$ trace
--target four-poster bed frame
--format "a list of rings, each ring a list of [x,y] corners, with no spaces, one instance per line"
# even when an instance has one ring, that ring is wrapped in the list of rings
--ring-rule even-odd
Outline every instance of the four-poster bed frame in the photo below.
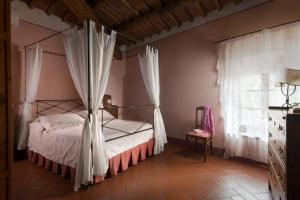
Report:
[[[100,108],[102,117],[101,121],[102,134],[104,127],[108,134],[112,132],[112,138],[109,137],[103,142],[108,143],[119,140],[117,143],[111,143],[116,144],[126,141],[122,139],[127,137],[131,140],[129,137],[139,133],[144,133],[140,137],[144,138],[137,139],[133,142],[127,142],[131,145],[139,145],[130,147],[122,145],[123,147],[117,151],[122,151],[116,155],[110,151],[112,157],[109,157],[109,168],[112,173],[116,174],[119,168],[121,153],[123,158],[121,159],[125,159],[125,165],[122,160],[122,170],[127,170],[126,165],[128,168],[129,158],[133,163],[131,164],[136,164],[140,154],[142,160],[146,158],[146,153],[147,151],[149,156],[153,155],[154,148],[154,114],[156,107],[152,104],[148,105],[130,106],[124,106],[120,107],[112,105],[111,97],[108,95],[104,95],[102,102],[104,108]],[[65,113],[71,113],[83,108],[87,111],[88,120],[92,120],[90,118],[92,113],[91,90],[90,74],[91,70],[90,34],[91,20],[87,20],[87,59],[87,98],[88,96],[86,108],[81,101],[76,99],[64,100],[36,100],[36,118],[53,109],[60,110],[62,114]],[[123,115],[130,111],[135,110],[141,111],[142,113],[147,115],[147,120],[142,125],[139,121],[139,126],[132,132],[132,125],[127,124],[128,131],[118,128],[108,126],[112,121],[119,118],[119,109],[123,109]],[[39,157],[39,165],[44,165],[43,160],[46,160],[46,164],[48,168],[47,162],[51,162],[47,158],[42,156],[39,152],[33,152],[28,147],[28,158],[35,163],[36,159],[36,153]],[[25,58],[28,47],[32,46],[57,35],[64,31],[61,31],[47,37],[31,44],[25,45]],[[112,114],[115,118],[105,121],[103,116],[104,111],[107,111]],[[99,179],[103,180],[103,176],[94,176],[93,184],[99,182]],[[73,106],[66,108],[61,107],[62,104],[69,103],[72,102]],[[58,163],[53,162],[53,167],[58,166]],[[41,105],[45,105],[48,107],[40,108]],[[123,153],[124,153],[128,156],[123,157]],[[25,59],[25,70],[27,64]],[[151,112],[150,112],[145,109],[151,109]],[[53,143],[54,147],[57,144]],[[130,148],[124,151],[125,148]],[[130,156],[127,152],[130,151]],[[49,143],[52,144],[53,140]],[[147,128],[143,128],[147,125]],[[108,131],[109,128],[112,131]],[[83,136],[81,135],[81,141]],[[133,159],[130,159],[131,155]],[[69,166],[63,166],[66,168]],[[137,143],[138,142],[144,142],[142,143]],[[63,135],[62,131],[61,135]],[[26,83],[26,76],[25,81]]]
[[[154,105],[129,106],[120,106],[112,105],[111,95],[105,95],[103,99],[103,109],[100,109],[103,117],[103,112],[107,111],[114,116],[114,118],[102,123],[102,129],[111,129],[114,131],[122,133],[120,136],[105,139],[105,143],[109,144],[109,143],[120,140],[121,141],[127,137],[144,133],[153,130],[152,133],[154,133],[154,123],[151,123],[154,117],[153,113]],[[148,141],[132,147],[126,151],[120,153],[114,156],[109,159],[109,167],[106,176],[116,176],[119,170],[123,171],[127,170],[128,166],[137,164],[139,160],[144,160],[148,156],[153,156],[153,149],[155,141],[154,137]],[[45,116],[49,113],[55,112],[56,113],[75,113],[85,108],[80,100],[76,99],[70,99],[66,100],[38,100],[32,104],[36,106],[36,118],[40,116]],[[40,166],[52,171],[53,172],[60,175],[64,178],[70,177],[72,182],[75,180],[76,168],[49,159],[38,152],[33,151],[28,148],[27,153],[29,161],[36,163]],[[147,115],[148,120],[140,125],[131,132],[117,128],[110,127],[109,124],[129,112],[134,110],[138,110]],[[104,180],[105,177],[94,177],[94,183],[98,183]],[[126,110],[119,114],[120,109]],[[143,128],[147,123],[148,127]],[[150,123],[151,127],[149,127]]]

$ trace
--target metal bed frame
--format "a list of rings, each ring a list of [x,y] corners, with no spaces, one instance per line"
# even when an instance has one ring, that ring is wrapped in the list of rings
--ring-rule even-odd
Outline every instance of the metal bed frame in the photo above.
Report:
[[[155,108],[153,104],[146,105],[124,106],[112,106],[109,102],[109,104],[104,103],[104,107],[99,109],[101,113],[102,133],[104,128],[110,129],[121,132],[126,134],[117,137],[105,140],[105,142],[108,142],[125,137],[153,129],[154,132],[154,108]],[[33,103],[36,107],[35,117],[44,116],[49,112],[51,112],[47,114],[56,114],[75,113],[81,111],[86,110],[81,100],[82,99],[66,99],[62,100],[37,100]],[[129,132],[109,126],[110,122],[122,116],[126,116],[126,114],[134,110],[139,111],[147,116],[147,120],[141,125],[133,132]],[[109,109],[113,109],[118,109],[118,116],[111,119],[107,121],[103,121],[103,114],[105,110],[109,112]],[[151,124],[151,128],[143,129],[146,124]],[[119,114],[120,109],[124,111]],[[151,112],[148,110],[151,109]],[[110,101],[111,103],[111,98]]]
[[[119,117],[129,112],[130,111],[135,109],[141,111],[147,115],[148,115],[148,119],[140,126],[133,132],[129,132],[118,129],[111,127],[107,126],[110,122],[116,119],[116,118],[111,119],[107,121],[104,124],[103,117],[103,112],[105,109],[105,107],[101,109],[102,113],[102,118],[101,116],[102,124],[102,132],[104,128],[106,128],[114,130],[121,132],[126,133],[126,135],[124,135],[106,140],[104,141],[106,142],[125,137],[139,133],[145,131],[153,129],[154,132],[154,107],[153,103],[148,105],[129,106],[126,106],[116,107],[118,110],[123,108],[124,112],[117,116]],[[153,126],[151,128],[143,129],[142,128],[148,123],[149,123]],[[150,108],[152,109],[152,113],[150,113],[143,108]]]

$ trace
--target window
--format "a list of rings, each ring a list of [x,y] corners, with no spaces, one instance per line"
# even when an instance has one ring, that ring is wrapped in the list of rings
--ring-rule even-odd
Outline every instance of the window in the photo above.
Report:
[[[242,135],[254,138],[259,138],[267,141],[268,135],[267,136],[268,130],[268,121],[267,123],[268,117],[267,111],[268,103],[268,90],[269,76],[265,74],[261,74],[257,75],[252,75],[242,76],[240,81],[241,85],[241,89],[240,94],[241,94],[240,117],[240,125],[239,130]]]

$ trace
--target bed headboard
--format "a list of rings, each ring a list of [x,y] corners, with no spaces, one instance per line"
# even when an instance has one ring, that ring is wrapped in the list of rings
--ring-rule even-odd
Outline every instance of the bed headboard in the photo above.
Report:
[[[81,99],[67,99],[63,100],[37,100],[33,103],[32,104],[32,110],[34,114],[34,118],[36,118],[40,116],[52,114],[75,113],[80,111],[85,110],[85,108],[83,104]],[[103,105],[104,109],[111,113],[114,117],[118,118],[118,106],[112,105],[112,99],[111,95],[104,95],[103,100]]]

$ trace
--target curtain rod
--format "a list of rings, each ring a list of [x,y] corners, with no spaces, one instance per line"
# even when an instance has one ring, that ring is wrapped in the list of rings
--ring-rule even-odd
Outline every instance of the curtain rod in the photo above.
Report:
[[[61,31],[55,33],[39,40],[31,43],[30,44],[26,44],[25,47],[28,47],[41,42],[51,38],[64,32],[65,31],[66,31],[74,27],[74,25],[70,27]]]
[[[138,56],[142,54],[143,53],[136,53],[138,54],[134,54],[122,57],[122,60],[124,58],[128,58]],[[153,47],[148,44],[144,45],[147,46],[149,46],[157,50],[160,50],[157,48]],[[140,48],[142,48],[141,46]]]
[[[43,50],[43,53],[47,54],[60,56],[65,57],[66,57],[66,55],[61,53],[53,52],[54,51]],[[20,46],[16,46],[20,49],[24,49],[25,51],[25,48]],[[28,48],[27,46],[26,48]]]
[[[213,44],[216,44],[227,41],[233,39],[248,35],[260,32],[267,29],[271,29],[286,25],[291,24],[297,22],[299,22],[300,20],[300,19],[295,20],[290,22],[283,23],[278,25],[268,27],[268,28],[261,29],[254,31],[246,33],[232,37],[225,39],[213,42],[215,43]]]
[[[64,54],[54,52],[50,51],[43,50],[43,53],[53,55],[64,57],[66,57],[66,55]]]
[[[53,34],[39,40],[26,45],[24,45],[28,47],[41,42],[51,38],[64,32],[65,31],[66,31],[73,28],[73,27],[77,25],[75,24],[73,25],[72,26],[61,31],[59,31]],[[133,38],[129,37],[121,32],[115,32],[120,35],[121,35],[126,38],[130,40],[132,40],[136,42],[138,41]],[[108,27],[103,25],[105,28],[106,29],[110,31],[112,31],[114,30]],[[95,22],[96,25],[100,25],[99,24]]]

